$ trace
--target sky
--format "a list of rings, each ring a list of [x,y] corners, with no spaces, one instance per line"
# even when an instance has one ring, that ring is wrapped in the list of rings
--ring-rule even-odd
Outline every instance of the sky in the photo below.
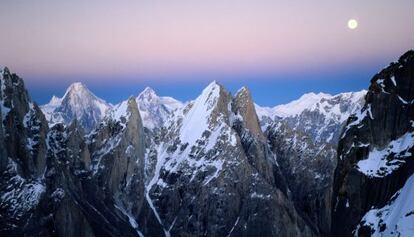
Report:
[[[269,106],[288,102],[307,92],[324,92],[333,94],[348,91],[355,91],[367,88],[373,75],[409,49],[414,48],[414,33],[412,29],[414,22],[414,0],[357,0],[343,1],[321,0],[310,1],[304,0],[281,1],[273,0],[217,0],[197,1],[189,0],[161,1],[157,0],[145,1],[138,0],[130,1],[75,0],[69,1],[39,0],[2,0],[0,4],[0,65],[7,66],[23,78],[34,100],[41,104],[46,103],[53,94],[61,97],[72,82],[82,81],[97,95],[112,103],[116,103],[138,93],[147,86],[154,88],[160,95],[168,95],[184,101],[194,99],[209,82],[216,80],[232,92],[243,86],[248,86],[257,104]],[[353,31],[347,27],[348,19],[356,19],[359,24]]]

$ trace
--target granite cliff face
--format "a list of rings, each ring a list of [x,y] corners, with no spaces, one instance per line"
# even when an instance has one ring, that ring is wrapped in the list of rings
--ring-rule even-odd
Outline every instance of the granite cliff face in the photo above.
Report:
[[[391,64],[373,77],[366,98],[366,102],[363,108],[348,119],[347,124],[342,133],[338,148],[338,165],[335,172],[332,225],[333,234],[337,236],[412,236],[413,232],[412,206],[410,201],[412,186],[411,178],[414,172],[413,150],[414,142],[414,51],[409,51],[401,57],[398,61]]]

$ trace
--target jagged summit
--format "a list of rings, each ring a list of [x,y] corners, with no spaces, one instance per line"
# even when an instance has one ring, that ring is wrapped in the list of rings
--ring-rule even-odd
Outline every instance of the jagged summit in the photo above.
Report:
[[[243,86],[242,88],[237,91],[234,97],[233,102],[233,110],[237,115],[246,128],[257,137],[264,141],[265,139],[260,127],[258,118],[254,103],[250,92],[248,88]]]
[[[86,85],[80,82],[75,82],[69,86],[62,98],[54,96],[52,98],[48,104],[41,106],[41,108],[50,124],[61,123],[70,124],[75,117],[86,131],[91,131],[94,127],[105,115],[108,110],[112,107],[111,105],[95,95],[86,87]]]
[[[183,103],[171,97],[158,96],[156,92],[150,87],[146,87],[136,98],[136,102],[142,118],[144,127],[145,127],[151,130],[162,127],[167,119],[171,114],[175,110],[182,107]]]
[[[56,97],[58,96],[53,95],[51,99],[48,104],[54,106],[58,105],[62,102],[62,98]]]
[[[221,94],[228,94],[222,86],[213,81],[208,86],[204,88],[202,92],[192,104],[191,108],[184,117],[182,123],[181,129],[180,136],[181,141],[191,144],[195,143],[196,140],[202,136],[203,132],[207,130],[211,127],[211,123],[217,122],[218,117],[222,115],[219,111],[221,109],[226,109],[228,108],[220,108],[223,103],[219,103]],[[212,113],[216,113],[213,116]]]
[[[138,99],[145,100],[143,99],[148,100],[150,100],[154,98],[157,98],[158,97],[155,91],[150,87],[146,87],[137,97]]]
[[[336,144],[339,138],[339,134],[342,126],[350,115],[362,107],[365,100],[366,89],[358,92],[349,92],[333,95],[322,93],[307,93],[296,100],[286,104],[276,106],[272,108],[256,106],[257,113],[260,120],[262,128],[266,129],[272,121],[285,120],[290,127],[296,131],[302,131],[310,135],[317,142],[326,142]]]

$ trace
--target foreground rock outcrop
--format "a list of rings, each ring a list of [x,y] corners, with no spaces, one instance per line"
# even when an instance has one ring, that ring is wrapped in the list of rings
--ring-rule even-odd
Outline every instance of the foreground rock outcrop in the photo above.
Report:
[[[349,118],[346,126],[342,133],[338,148],[338,165],[335,172],[332,225],[332,231],[335,236],[410,236],[414,234],[413,229],[414,220],[411,209],[407,210],[404,206],[412,202],[409,192],[412,177],[414,170],[414,51],[410,51],[400,57],[398,61],[391,64],[373,77],[366,98],[366,102],[363,108],[354,115]],[[405,200],[401,200],[400,196],[405,196]],[[393,208],[398,203],[399,207]]]

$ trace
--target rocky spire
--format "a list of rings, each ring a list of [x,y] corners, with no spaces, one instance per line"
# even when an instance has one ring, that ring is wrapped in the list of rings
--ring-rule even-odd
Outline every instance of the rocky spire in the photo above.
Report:
[[[261,130],[253,101],[250,92],[246,87],[242,87],[236,94],[233,100],[233,110],[236,114],[241,116],[242,122],[246,128],[262,141],[266,140]]]

